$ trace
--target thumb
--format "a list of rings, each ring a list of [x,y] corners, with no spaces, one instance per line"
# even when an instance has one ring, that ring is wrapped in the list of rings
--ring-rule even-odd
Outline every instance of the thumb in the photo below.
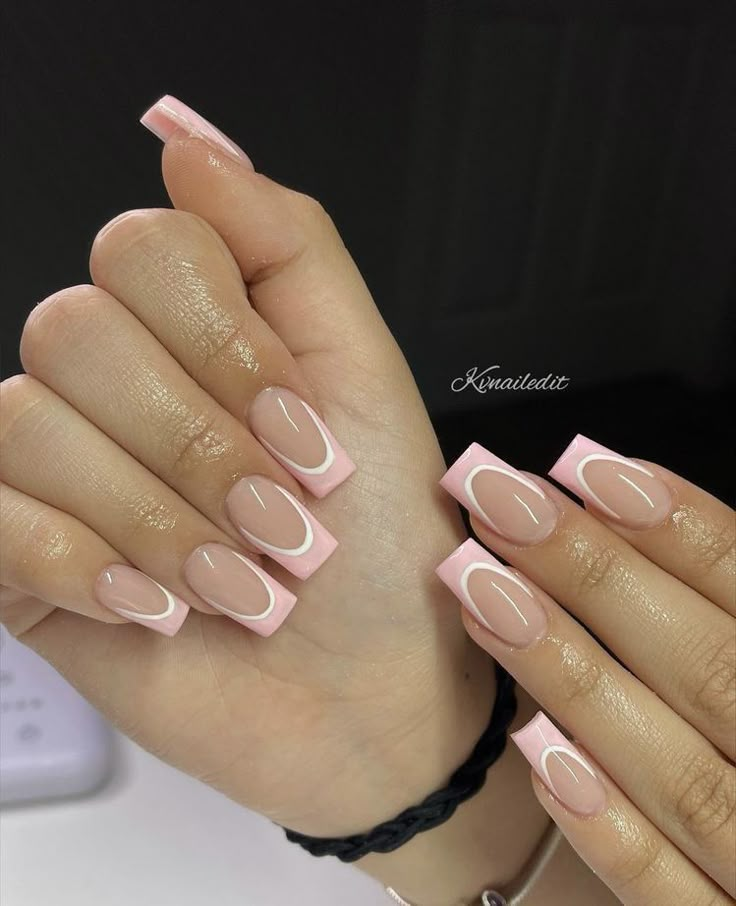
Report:
[[[381,355],[385,357],[387,340],[394,345],[357,268],[329,216],[316,200],[287,188],[256,172],[247,156],[234,143],[195,112],[168,95],[155,104],[140,120],[164,141],[163,174],[168,193],[175,207],[201,216],[223,237],[236,261],[249,290],[250,302],[296,357],[314,352],[338,352],[349,349],[351,357],[364,355],[368,364],[381,343]]]

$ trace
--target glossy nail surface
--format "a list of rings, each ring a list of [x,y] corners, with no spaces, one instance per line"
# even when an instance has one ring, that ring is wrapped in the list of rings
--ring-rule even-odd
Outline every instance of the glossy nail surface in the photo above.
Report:
[[[147,110],[141,118],[140,122],[165,143],[177,129],[181,129],[193,136],[201,138],[221,149],[240,162],[253,169],[252,163],[244,151],[211,123],[191,108],[171,95],[165,95]]]
[[[547,624],[546,612],[529,587],[472,539],[468,539],[435,569],[437,574],[475,618],[503,641],[512,646],[522,648],[528,647],[546,634]]]
[[[229,516],[242,535],[256,547],[298,577],[304,579],[313,574],[335,550],[337,542],[315,518],[293,495],[276,483],[262,476],[253,476],[239,480],[230,491],[226,499],[226,504]]]
[[[526,546],[540,543],[554,531],[558,514],[556,507],[537,484],[475,442],[456,460],[439,483],[459,502],[501,536],[516,544]]]
[[[98,578],[95,587],[96,596],[100,603],[122,616],[165,635],[172,636],[178,631],[185,619],[189,610],[188,605],[167,589],[137,569],[121,564],[114,564],[104,570]]]
[[[575,747],[541,711],[525,726],[511,735],[511,737],[547,787],[561,803],[575,813],[585,816],[595,816],[605,808],[606,794],[604,786],[591,767]]]
[[[264,445],[304,487],[317,497],[322,498],[340,484],[355,471],[355,466],[321,419],[311,407],[292,391],[285,388],[271,387],[260,392],[249,406],[248,421],[253,432]]]
[[[240,553],[220,543],[208,543],[197,548],[188,558],[184,565],[184,573],[188,584],[198,595],[217,610],[262,636],[269,636],[283,623],[296,602],[296,597],[256,564]]]
[[[577,435],[549,472],[550,476],[574,493],[600,510],[605,516],[633,529],[653,528],[661,524],[671,512],[673,504],[672,496],[667,486],[646,467],[627,459],[581,435]]]

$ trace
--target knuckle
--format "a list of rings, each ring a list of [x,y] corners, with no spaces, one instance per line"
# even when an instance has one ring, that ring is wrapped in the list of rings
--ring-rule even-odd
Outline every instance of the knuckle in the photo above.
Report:
[[[90,258],[93,269],[106,265],[108,261],[116,260],[122,252],[132,252],[155,259],[166,256],[166,250],[172,246],[185,244],[193,235],[199,241],[205,233],[210,239],[215,237],[218,243],[223,242],[212,228],[200,216],[190,212],[163,208],[131,210],[113,219],[98,232],[93,243]]]
[[[179,522],[179,512],[156,492],[144,491],[128,498],[119,519],[119,538],[115,540],[121,548],[131,543],[140,544],[142,536],[148,536],[152,542],[171,536],[176,530]]]
[[[166,447],[169,451],[168,472],[171,477],[182,478],[189,475],[203,465],[217,460],[232,447],[220,426],[218,417],[209,413],[195,414],[181,420],[173,427],[169,441]]]
[[[94,286],[82,284],[64,289],[46,298],[33,309],[26,320],[21,336],[20,351],[21,359],[25,368],[30,371],[37,371],[41,369],[45,358],[61,349],[66,349],[69,343],[75,336],[80,320],[87,326],[91,323],[90,317],[95,303],[106,302],[109,298],[105,292]]]
[[[36,418],[39,414],[38,406],[42,401],[41,385],[32,377],[26,374],[19,374],[4,380],[0,386],[0,398],[2,402],[2,419],[0,419],[0,441],[3,445],[9,441],[18,437],[20,432],[27,430],[31,424],[36,423]]]
[[[72,554],[76,549],[73,532],[61,526],[58,520],[52,512],[41,511],[34,514],[29,522],[26,531],[27,545],[26,549],[30,552],[30,560],[33,564],[34,573],[40,568],[49,567],[55,571],[66,561],[70,559]]]
[[[239,268],[225,242],[209,223],[195,213],[169,209],[144,209],[128,212],[112,221],[97,234],[90,255],[90,268],[94,279],[125,299],[135,311],[151,294],[140,290],[166,291],[167,298],[181,291],[182,281],[186,275],[187,284],[197,280],[203,287],[210,285],[214,261],[221,260],[240,290],[242,280]],[[186,274],[182,274],[182,261],[187,262]],[[203,332],[210,326],[202,324]],[[195,292],[193,284],[188,291]]]
[[[594,546],[590,544],[583,544],[573,554],[571,558],[571,573],[576,595],[586,597],[593,593],[600,593],[613,586],[618,590],[622,579],[626,572],[624,564],[620,555],[616,549],[608,546]]]
[[[705,843],[717,832],[727,826],[733,826],[736,813],[736,771],[731,767],[712,758],[696,755],[687,763],[674,784],[669,797],[675,819],[697,843]]]
[[[610,870],[610,874],[615,883],[615,887],[620,890],[627,890],[633,888],[645,890],[652,881],[660,872],[660,866],[664,856],[663,843],[657,838],[640,830],[631,837],[624,841],[625,844],[614,859]]]
[[[194,332],[190,349],[193,357],[196,357],[196,363],[193,367],[192,375],[196,380],[211,370],[221,372],[231,365],[242,366],[244,351],[251,348],[243,323],[233,318],[221,317],[217,324],[208,326]]]
[[[694,707],[713,720],[722,721],[736,712],[736,637],[707,638],[701,648],[702,656],[696,660],[699,664],[696,678],[690,691],[690,698]]]
[[[300,193],[294,193],[301,214],[308,226],[326,229],[330,229],[334,227],[332,219],[321,202],[317,199],[309,195]]]
[[[734,561],[736,561],[736,538],[731,523],[718,527],[714,527],[702,538],[694,551],[694,566],[701,577],[726,569],[730,575],[734,573]]]
[[[565,652],[562,661],[560,696],[566,706],[596,703],[604,696],[607,673],[599,662],[578,652],[570,650]]]

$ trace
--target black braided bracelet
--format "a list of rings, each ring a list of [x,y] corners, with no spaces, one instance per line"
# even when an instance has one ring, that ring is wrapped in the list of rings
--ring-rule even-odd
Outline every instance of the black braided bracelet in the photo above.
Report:
[[[496,668],[496,698],[489,723],[467,760],[453,773],[448,783],[443,789],[433,792],[418,805],[407,808],[396,817],[377,826],[368,832],[340,838],[321,838],[309,836],[284,828],[288,840],[298,844],[315,856],[334,856],[345,862],[353,862],[372,852],[386,853],[395,850],[417,834],[437,826],[450,818],[460,804],[475,794],[484,784],[487,770],[501,755],[505,749],[508,728],[515,716],[517,707],[514,679],[497,663]]]

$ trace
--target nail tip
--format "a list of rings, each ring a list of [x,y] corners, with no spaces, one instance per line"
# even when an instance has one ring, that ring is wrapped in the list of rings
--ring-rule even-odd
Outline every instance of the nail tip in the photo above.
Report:
[[[552,724],[542,710],[536,712],[534,716],[525,724],[517,730],[510,734],[510,737],[519,748],[523,749],[523,740],[536,729],[539,724]]]
[[[466,460],[477,454],[481,455],[486,452],[482,446],[476,442],[472,442],[449,466],[438,483],[452,494],[452,485],[454,485],[457,471],[462,467]]]
[[[190,606],[177,598],[177,606],[175,612],[170,620],[162,628],[164,634],[170,637],[174,636],[179,632],[187,618],[190,610]]]
[[[344,483],[357,469],[356,465],[346,457],[346,461],[340,469],[336,469],[334,474],[327,480],[320,483],[314,482],[311,489],[302,478],[302,481],[316,499],[323,499],[338,487]]]

